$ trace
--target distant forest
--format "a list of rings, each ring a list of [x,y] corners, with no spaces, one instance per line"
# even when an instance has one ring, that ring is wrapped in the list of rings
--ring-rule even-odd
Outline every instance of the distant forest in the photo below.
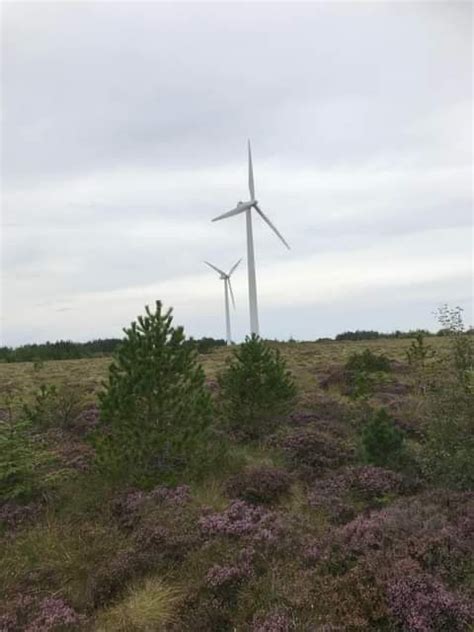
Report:
[[[48,342],[41,344],[27,344],[15,348],[4,346],[0,348],[0,362],[37,362],[51,360],[62,360],[90,358],[113,355],[122,339],[117,338],[105,338],[82,343],[62,340],[55,342]],[[355,341],[372,340],[380,338],[414,338],[420,334],[424,336],[442,336],[448,334],[447,330],[442,329],[435,333],[420,329],[405,332],[399,331],[387,333],[370,330],[347,331],[336,335],[334,339],[330,338],[319,338],[315,342],[340,341]],[[208,353],[216,347],[225,346],[225,340],[205,337],[200,339],[191,338],[187,339],[190,345],[194,345],[198,353]],[[474,330],[470,329],[466,332],[472,335]],[[298,342],[291,338],[290,342]]]
[[[43,344],[29,344],[13,348],[4,346],[0,348],[0,362],[38,362],[52,360],[64,360],[90,358],[113,355],[122,340],[118,338],[108,338],[106,339],[98,339],[84,343],[62,340],[55,342],[47,342]],[[214,347],[224,346],[226,343],[224,339],[203,338],[199,339],[188,338],[188,344],[194,345],[199,353],[209,353]]]

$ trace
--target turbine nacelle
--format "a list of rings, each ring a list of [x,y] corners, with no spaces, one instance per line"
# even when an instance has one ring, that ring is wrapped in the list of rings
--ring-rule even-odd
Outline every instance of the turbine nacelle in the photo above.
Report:
[[[236,208],[239,208],[241,212],[253,207],[257,202],[256,200],[250,200],[252,201],[242,202],[244,201],[239,201]]]

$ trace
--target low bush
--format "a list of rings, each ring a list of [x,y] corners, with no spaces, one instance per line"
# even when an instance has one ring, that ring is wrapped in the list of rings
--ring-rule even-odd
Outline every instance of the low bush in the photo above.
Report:
[[[472,489],[474,485],[474,373],[473,369],[474,347],[472,336],[466,335],[462,319],[462,312],[459,308],[451,310],[446,306],[440,310],[439,320],[444,325],[448,347],[448,356],[440,361],[437,372],[431,380],[430,387],[426,390],[425,403],[426,422],[425,427],[426,439],[421,456],[421,465],[426,478],[435,483],[457,489]]]
[[[362,352],[352,354],[347,361],[344,368],[345,372],[346,382],[348,386],[348,393],[352,399],[359,399],[368,398],[374,391],[378,384],[386,379],[386,373],[391,372],[391,364],[389,359],[383,354],[376,354],[367,349]]]
[[[233,565],[215,565],[210,568],[206,575],[205,580],[207,587],[215,594],[228,601],[232,599],[236,590],[240,587],[240,585],[250,577],[252,573],[252,569],[249,563],[244,561],[239,564]]]
[[[434,357],[435,353],[430,346],[425,344],[423,333],[419,332],[415,337],[406,353],[407,358],[409,365],[415,369],[423,369],[427,360]]]
[[[280,499],[289,489],[292,482],[292,478],[285,469],[269,466],[255,466],[245,468],[241,473],[237,474],[229,479],[225,486],[226,493],[233,498],[238,498],[255,503],[271,503]]]
[[[363,352],[358,352],[351,354],[345,365],[346,370],[352,373],[366,372],[370,373],[381,372],[389,372],[391,368],[390,360],[383,354],[376,354],[366,348]]]
[[[62,598],[55,596],[46,597],[41,600],[31,595],[21,595],[10,604],[8,613],[0,615],[0,631],[5,632],[15,632],[19,631],[26,632],[58,632],[64,630],[81,630],[85,621],[85,617],[79,614],[68,604]]]
[[[261,438],[272,432],[276,425],[278,416],[286,413],[290,410],[296,394],[295,384],[278,350],[273,349],[258,337],[254,335],[235,349],[226,369],[219,377],[220,395],[220,402],[225,421],[236,435],[249,439]]]
[[[252,623],[251,632],[289,632],[294,629],[295,629],[289,616],[284,612],[275,611],[265,615],[256,617]]]
[[[30,422],[26,419],[9,414],[6,418],[0,421],[0,503],[15,500],[23,502],[27,501],[47,490],[50,484],[54,483],[55,476],[51,469],[56,461],[52,452],[45,447],[44,442],[34,433]]]
[[[461,632],[468,629],[474,622],[474,609],[471,603],[464,597],[448,589],[438,580],[429,574],[421,572],[415,572],[406,566],[401,567],[401,573],[389,582],[387,590],[389,608],[393,616],[402,628],[408,632],[444,631]]]
[[[415,485],[398,473],[382,468],[371,466],[357,466],[343,468],[335,473],[315,482],[308,494],[308,500],[311,507],[323,509],[331,521],[337,524],[343,524],[353,519],[357,513],[364,509],[383,506],[397,496],[414,491]]]
[[[24,404],[24,415],[36,428],[44,430],[56,426],[63,428],[70,428],[74,422],[79,416],[84,407],[86,394],[83,388],[75,384],[64,384],[60,386],[42,384],[39,389],[35,394],[32,405]]]
[[[220,536],[235,538],[242,538],[253,544],[266,545],[272,545],[277,543],[282,530],[282,526],[276,513],[265,508],[253,505],[241,500],[235,500],[224,511],[203,516],[199,521],[200,529],[205,537]]]
[[[470,554],[471,538],[474,525],[474,515],[472,511],[472,494],[455,494],[438,491],[419,497],[400,499],[383,509],[362,514],[330,534],[330,546],[338,559],[350,564],[357,559],[369,558],[373,553],[378,555],[378,564],[381,570],[392,568],[394,560],[410,559],[420,565],[422,571],[434,574],[450,584],[461,584],[469,579],[472,569],[472,562]]]
[[[308,426],[291,430],[284,434],[278,441],[289,464],[293,469],[308,477],[313,478],[329,470],[351,462],[354,457],[354,450],[344,439],[327,431],[320,430],[317,425],[308,425]]]

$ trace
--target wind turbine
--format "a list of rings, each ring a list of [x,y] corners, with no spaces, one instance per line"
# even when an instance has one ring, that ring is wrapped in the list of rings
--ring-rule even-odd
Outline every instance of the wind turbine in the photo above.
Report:
[[[250,327],[251,333],[259,336],[259,327],[257,297],[254,247],[253,241],[252,218],[252,209],[254,209],[276,234],[286,247],[290,249],[289,245],[267,216],[261,210],[255,197],[255,190],[252,161],[250,139],[248,142],[248,159],[250,200],[246,202],[240,201],[235,208],[211,220],[216,221],[223,219],[245,212],[246,216],[247,250],[248,279],[249,293]]]
[[[231,333],[230,319],[229,304],[229,292],[230,294],[233,306],[235,309],[235,301],[230,278],[233,273],[240,263],[242,259],[239,259],[231,268],[227,274],[223,271],[217,267],[210,263],[206,261],[204,263],[216,271],[220,275],[220,279],[224,280],[225,298],[225,306],[226,328],[226,339],[228,345],[232,344]]]

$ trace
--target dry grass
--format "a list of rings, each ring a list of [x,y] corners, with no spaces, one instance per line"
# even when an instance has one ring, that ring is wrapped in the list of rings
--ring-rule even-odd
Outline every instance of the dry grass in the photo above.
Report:
[[[100,614],[95,627],[95,632],[153,632],[161,630],[173,620],[175,610],[181,596],[177,589],[164,583],[160,578],[150,577],[131,588],[122,600]]]
[[[123,536],[113,525],[87,521],[61,522],[53,516],[47,516],[44,521],[30,529],[21,533],[14,539],[5,541],[2,553],[2,564],[0,568],[0,594],[6,595],[26,578],[35,576],[42,590],[61,591],[75,607],[83,608],[89,599],[89,583],[91,571],[101,563],[117,553],[125,544]]]
[[[352,353],[363,350],[367,348],[376,353],[385,353],[391,360],[406,361],[406,352],[411,343],[411,339],[380,339],[369,341],[342,341],[290,343],[277,343],[278,348],[287,362],[290,369],[294,375],[300,392],[300,403],[304,405],[319,387],[319,377],[333,368],[344,363]],[[61,384],[79,385],[89,393],[89,398],[93,400],[107,376],[107,371],[111,361],[111,357],[88,359],[52,361],[45,362],[41,368],[35,370],[33,363],[0,363],[0,394],[9,385],[14,387],[21,396],[28,400],[41,384]],[[208,379],[214,380],[223,368],[231,353],[230,348],[217,348],[212,353],[200,356]],[[427,339],[427,344],[442,355],[446,347],[446,340],[440,336]]]

